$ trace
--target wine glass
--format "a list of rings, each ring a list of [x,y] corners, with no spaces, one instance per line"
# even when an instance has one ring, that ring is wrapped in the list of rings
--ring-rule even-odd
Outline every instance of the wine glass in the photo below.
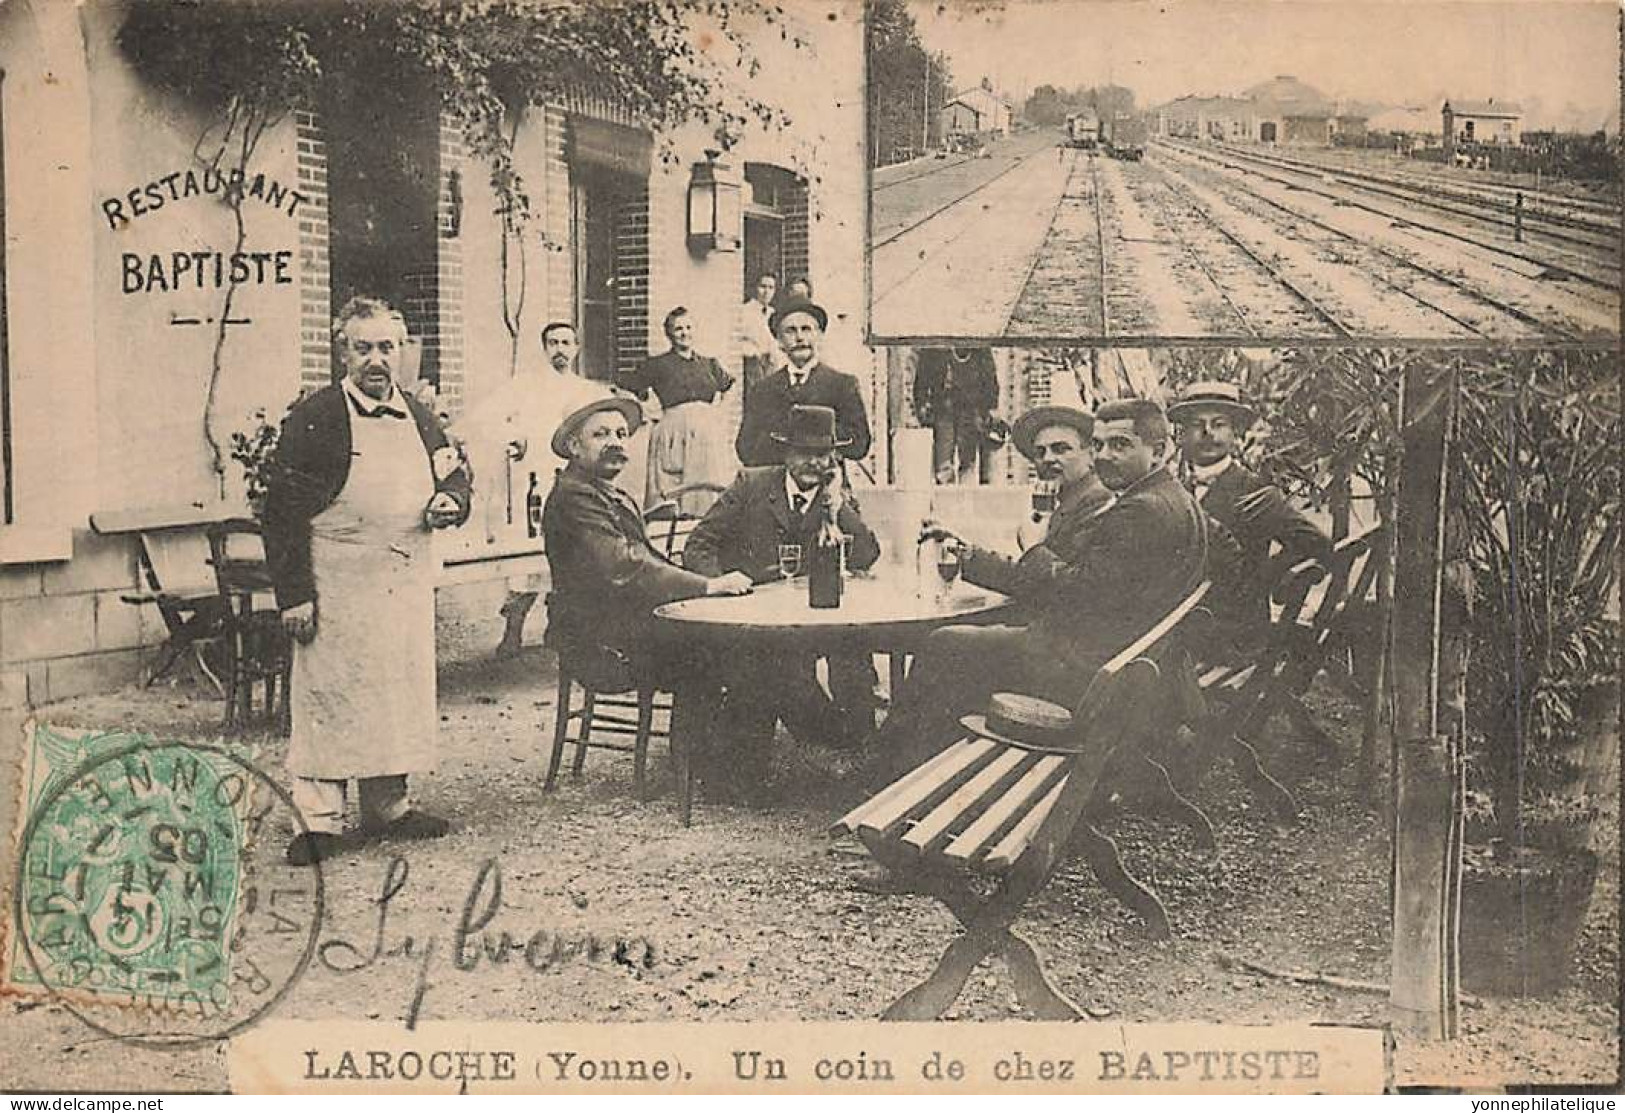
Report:
[[[778,565],[781,578],[790,579],[800,574],[802,562],[802,546],[798,544],[785,543],[778,545]]]
[[[938,549],[936,568],[942,583],[942,593],[946,594],[961,573],[961,556],[957,547],[950,544],[941,544]]]

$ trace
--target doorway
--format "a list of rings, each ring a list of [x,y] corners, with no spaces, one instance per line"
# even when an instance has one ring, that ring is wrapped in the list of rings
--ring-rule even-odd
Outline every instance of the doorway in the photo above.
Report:
[[[1261,142],[1269,143],[1273,143],[1277,141],[1277,126],[1272,120],[1267,122],[1262,122],[1259,127],[1259,138]]]

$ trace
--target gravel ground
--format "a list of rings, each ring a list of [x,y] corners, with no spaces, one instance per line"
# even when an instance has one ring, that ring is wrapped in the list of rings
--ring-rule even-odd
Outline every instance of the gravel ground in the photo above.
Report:
[[[855,844],[825,835],[846,800],[828,786],[837,758],[781,739],[775,765],[782,803],[762,809],[699,804],[693,828],[679,828],[657,742],[658,798],[636,802],[625,757],[595,751],[582,778],[542,792],[543,743],[556,694],[548,656],[537,649],[497,666],[478,659],[496,633],[484,626],[442,631],[453,647],[441,678],[442,771],[415,781],[419,804],[454,820],[456,830],[440,842],[363,849],[326,865],[329,914],[322,938],[370,949],[378,927],[377,898],[392,854],[404,859],[410,875],[390,905],[383,958],[351,973],[313,963],[277,1015],[400,1021],[412,1000],[424,945],[437,940],[422,1019],[695,1021],[871,1018],[929,969],[955,930],[949,914],[923,895],[875,895],[853,886],[869,862]],[[1020,929],[1046,955],[1060,987],[1101,1020],[1381,1024],[1384,996],[1256,976],[1225,966],[1227,957],[1381,983],[1388,962],[1387,835],[1379,817],[1358,802],[1352,770],[1314,762],[1277,737],[1274,770],[1300,793],[1308,814],[1293,833],[1280,832],[1222,766],[1195,793],[1220,830],[1218,850],[1200,852],[1182,827],[1121,813],[1105,824],[1129,867],[1164,897],[1178,938],[1156,942],[1078,866],[1068,868],[1030,904]],[[1593,903],[1572,987],[1548,1001],[1481,1000],[1465,1009],[1465,1037],[1449,1045],[1399,1045],[1396,1062],[1399,1083],[1607,1082],[1617,1077],[1617,854],[1609,857]],[[117,1053],[50,1001],[1,1001],[0,1082],[19,1089],[223,1088],[223,1050]],[[459,973],[443,955],[478,873],[491,862],[500,873],[502,897],[485,930],[528,940],[537,930],[568,942],[595,936],[611,945],[596,959],[561,948],[542,971],[484,960]],[[76,700],[43,711],[52,724],[147,729],[184,737],[210,737],[220,705],[185,689],[163,688]],[[991,961],[978,970],[952,1016],[973,1021],[1019,1015],[1003,966]],[[1352,753],[1353,713],[1327,697],[1324,715]],[[262,738],[257,752],[268,769],[279,769],[281,743]]]

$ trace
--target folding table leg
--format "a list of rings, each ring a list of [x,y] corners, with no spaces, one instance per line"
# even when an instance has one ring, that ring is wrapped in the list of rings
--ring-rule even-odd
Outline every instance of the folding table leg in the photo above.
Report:
[[[1200,847],[1210,849],[1216,846],[1216,833],[1211,821],[1203,811],[1177,789],[1166,767],[1149,757],[1140,755],[1145,768],[1148,803],[1160,809],[1190,829]]]
[[[1255,797],[1271,806],[1282,821],[1290,825],[1296,823],[1301,810],[1290,791],[1265,770],[1255,749],[1239,735],[1232,735],[1227,742],[1231,759],[1240,778]]]

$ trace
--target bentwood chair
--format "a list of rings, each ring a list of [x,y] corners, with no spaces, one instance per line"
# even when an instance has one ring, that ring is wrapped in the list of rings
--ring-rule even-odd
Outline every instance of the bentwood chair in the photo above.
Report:
[[[223,615],[227,652],[225,686],[226,707],[224,725],[227,729],[245,726],[255,718],[255,685],[264,686],[263,716],[285,734],[289,729],[291,715],[290,692],[292,663],[291,642],[281,625],[265,556],[259,523],[251,519],[233,519],[211,525],[208,531],[210,553]]]
[[[673,703],[671,693],[638,684],[626,659],[616,651],[603,647],[567,649],[559,653],[559,691],[551,749],[544,790],[555,786],[566,746],[575,744],[571,775],[582,775],[588,749],[602,749],[633,754],[634,793],[640,800],[647,799],[648,750],[651,739],[669,739]],[[688,539],[701,517],[683,513],[684,495],[702,492],[718,496],[724,488],[711,482],[685,485],[645,513],[645,525],[652,547],[679,565]]]

